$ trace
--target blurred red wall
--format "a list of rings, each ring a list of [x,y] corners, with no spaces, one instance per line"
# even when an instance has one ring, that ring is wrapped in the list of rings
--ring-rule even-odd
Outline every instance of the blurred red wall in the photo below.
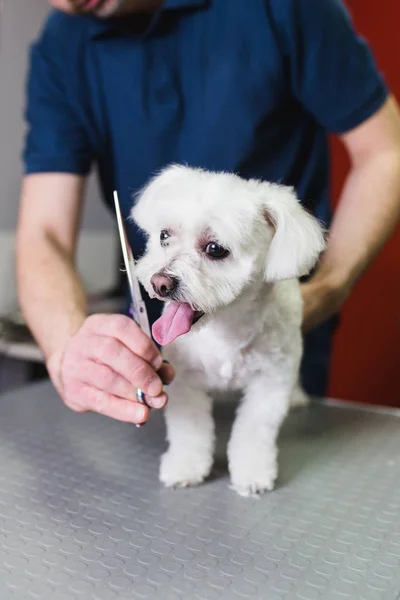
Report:
[[[341,326],[336,336],[330,375],[329,396],[341,399],[400,407],[400,227],[390,242],[358,285],[343,310]],[[400,0],[387,0],[380,2],[373,0],[346,0],[358,30],[369,42],[373,49],[378,65],[398,100],[400,99],[400,57],[399,42]],[[333,198],[337,201],[348,166],[344,151],[337,141],[333,140]]]

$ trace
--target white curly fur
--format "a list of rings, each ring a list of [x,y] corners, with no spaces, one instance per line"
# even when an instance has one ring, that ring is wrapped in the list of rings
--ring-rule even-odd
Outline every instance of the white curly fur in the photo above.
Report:
[[[273,489],[277,473],[277,435],[291,404],[305,404],[305,395],[297,385],[302,349],[301,323],[302,306],[298,277],[312,270],[324,246],[324,235],[319,223],[302,208],[291,188],[254,180],[247,181],[232,174],[216,173],[180,166],[171,166],[155,177],[141,193],[131,215],[148,236],[147,251],[137,264],[139,277],[149,294],[155,296],[149,279],[156,273],[167,273],[180,281],[180,299],[205,314],[191,330],[163,349],[164,356],[176,367],[177,375],[169,390],[169,402],[165,411],[169,448],[161,459],[160,479],[166,486],[184,486],[198,484],[208,476],[212,467],[215,440],[211,395],[214,390],[242,390],[243,397],[234,422],[228,447],[228,459],[232,485],[240,495],[249,496]],[[210,260],[204,253],[201,242],[205,236],[230,250],[229,256],[221,261]],[[163,229],[171,232],[167,247],[160,246],[160,233]]]

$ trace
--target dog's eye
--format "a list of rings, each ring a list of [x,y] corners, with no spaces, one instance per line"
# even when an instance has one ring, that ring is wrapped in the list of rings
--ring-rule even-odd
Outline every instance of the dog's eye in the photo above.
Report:
[[[228,256],[229,255],[229,251],[227,249],[220,245],[215,242],[211,242],[206,246],[205,250],[208,256],[215,259],[222,259]]]
[[[170,235],[170,233],[166,230],[162,230],[160,235],[160,239],[161,245],[165,245],[166,241],[169,239]]]

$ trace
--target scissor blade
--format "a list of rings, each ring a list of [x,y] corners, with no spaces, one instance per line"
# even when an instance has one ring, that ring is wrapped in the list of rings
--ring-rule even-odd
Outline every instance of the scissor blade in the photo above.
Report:
[[[119,233],[124,263],[127,274],[132,306],[132,315],[135,321],[148,336],[151,337],[150,327],[149,325],[146,307],[141,295],[140,287],[135,272],[135,264],[131,249],[129,245],[121,212],[119,202],[117,191],[114,191],[114,200],[116,212]]]
[[[133,302],[135,301],[134,295],[132,275],[129,267],[129,263],[130,255],[129,257],[130,250],[127,242],[125,230],[121,212],[119,204],[118,195],[116,191],[114,193],[114,198],[117,220],[119,234],[125,268],[127,273],[130,295]]]

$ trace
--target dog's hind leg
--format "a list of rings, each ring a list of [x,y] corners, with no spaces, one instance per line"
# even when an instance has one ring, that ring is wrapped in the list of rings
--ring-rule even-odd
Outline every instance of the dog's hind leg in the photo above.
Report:
[[[212,399],[205,391],[191,387],[189,383],[183,380],[182,373],[169,387],[169,401],[165,410],[165,415],[169,447],[162,457],[160,468],[160,479],[167,487],[185,487],[199,484],[208,476],[212,468],[215,442],[215,428],[212,413]]]

